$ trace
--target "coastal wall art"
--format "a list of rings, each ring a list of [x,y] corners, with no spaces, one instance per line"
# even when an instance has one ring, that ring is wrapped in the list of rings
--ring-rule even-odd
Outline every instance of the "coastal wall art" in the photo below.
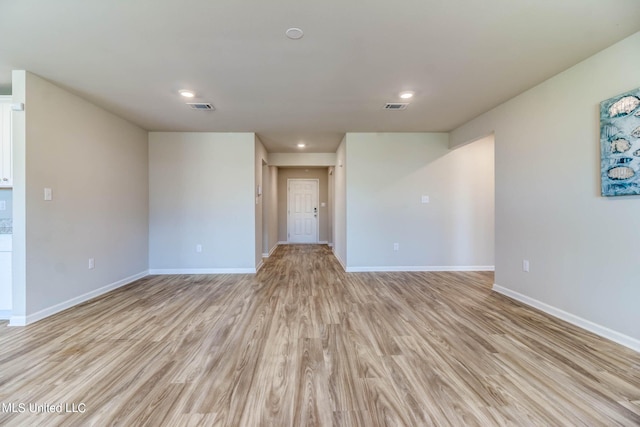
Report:
[[[616,96],[600,103],[600,120],[601,170],[602,196],[635,195],[640,194],[640,88]]]

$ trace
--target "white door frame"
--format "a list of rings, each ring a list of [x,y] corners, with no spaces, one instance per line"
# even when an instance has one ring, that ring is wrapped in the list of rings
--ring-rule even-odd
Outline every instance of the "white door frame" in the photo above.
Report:
[[[315,218],[316,234],[316,241],[309,244],[317,244],[319,241],[319,218],[320,213],[319,204],[319,179],[315,178],[288,178],[287,181],[287,242],[290,242],[290,228],[292,224],[291,217],[290,197],[291,183],[293,181],[314,181],[316,185],[316,190],[315,192],[316,196],[315,205],[317,209],[317,214]]]

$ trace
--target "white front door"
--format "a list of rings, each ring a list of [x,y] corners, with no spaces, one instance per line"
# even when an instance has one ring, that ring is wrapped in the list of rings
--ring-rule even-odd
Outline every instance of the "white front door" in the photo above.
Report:
[[[318,180],[306,179],[288,179],[288,241],[291,243],[318,243]]]

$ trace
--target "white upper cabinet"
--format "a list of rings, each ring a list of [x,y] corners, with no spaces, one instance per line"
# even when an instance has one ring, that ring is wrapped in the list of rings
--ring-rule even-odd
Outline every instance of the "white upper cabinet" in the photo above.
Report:
[[[13,187],[13,181],[12,158],[11,106],[11,96],[0,96],[0,187]]]

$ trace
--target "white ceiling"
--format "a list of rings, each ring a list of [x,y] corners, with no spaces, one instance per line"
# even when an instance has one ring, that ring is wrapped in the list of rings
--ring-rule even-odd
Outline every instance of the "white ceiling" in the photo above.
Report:
[[[148,130],[175,131],[257,132],[270,152],[296,151],[295,142],[306,141],[309,152],[333,152],[346,131],[448,131],[618,41],[640,30],[640,0],[334,0],[312,1],[296,0],[91,0],[0,0],[0,89],[10,92],[10,70],[26,69],[76,93]],[[200,102],[212,102],[216,112],[190,111],[178,94],[179,89],[194,89]],[[400,101],[398,92],[412,89],[417,95],[405,111],[383,111],[384,102]],[[284,37],[286,28],[301,27],[306,35],[295,42]]]

